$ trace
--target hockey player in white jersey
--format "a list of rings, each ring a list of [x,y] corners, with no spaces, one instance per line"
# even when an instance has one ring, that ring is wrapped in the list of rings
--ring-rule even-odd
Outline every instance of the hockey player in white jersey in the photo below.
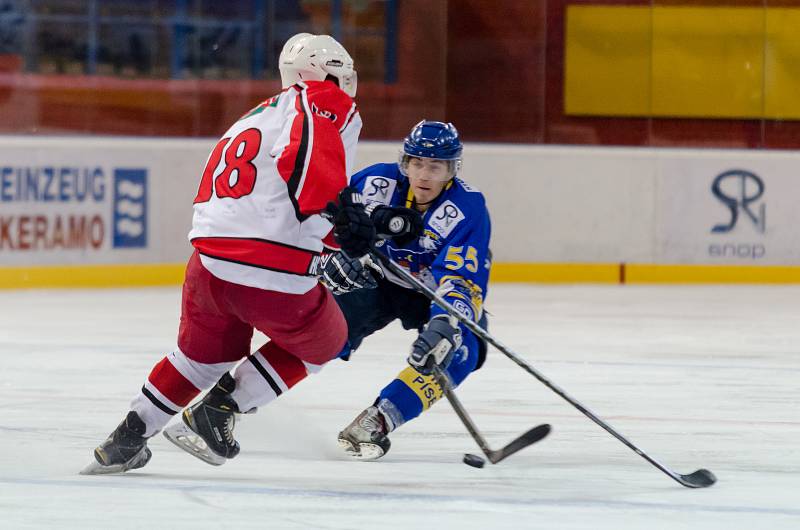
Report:
[[[373,243],[375,228],[355,193],[339,193],[346,187],[362,122],[354,101],[357,81],[352,59],[340,44],[327,35],[299,34],[288,40],[279,58],[283,90],[244,115],[218,140],[206,163],[194,203],[194,214],[190,240],[195,249],[188,263],[183,288],[178,347],[154,366],[122,422],[94,452],[95,460],[84,473],[115,473],[143,467],[152,456],[146,442],[203,391],[218,383],[233,393],[212,392],[183,413],[183,437],[201,448],[210,459],[236,456],[239,446],[232,443],[233,414],[260,404],[260,400],[249,394],[246,385],[237,393],[237,381],[259,378],[264,386],[279,376],[303,377],[341,352],[347,340],[346,322],[330,291],[318,282],[324,238],[333,246],[337,242],[350,258],[364,255]],[[254,327],[271,338],[256,354],[248,355]],[[323,217],[327,205],[340,196],[335,216]],[[202,440],[214,443],[216,452],[209,452]],[[234,374],[219,379],[236,366]],[[372,277],[362,274],[366,284]]]

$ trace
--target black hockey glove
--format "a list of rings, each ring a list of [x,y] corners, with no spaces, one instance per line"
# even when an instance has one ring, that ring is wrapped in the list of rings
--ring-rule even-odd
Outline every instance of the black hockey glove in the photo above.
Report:
[[[341,251],[323,257],[321,263],[321,281],[336,295],[363,288],[372,289],[377,287],[377,279],[383,277],[383,273],[380,267],[373,262],[371,258],[367,255],[360,259],[356,258],[351,258]]]
[[[462,339],[460,327],[451,324],[447,315],[438,315],[430,320],[423,331],[419,335],[412,345],[410,354],[407,360],[409,364],[421,374],[428,375],[432,373],[434,364],[445,370],[451,361],[454,353],[462,344]]]
[[[375,206],[372,204],[367,206],[367,210],[372,218],[378,237],[384,239],[391,238],[398,246],[404,246],[418,238],[422,234],[424,225],[421,214],[415,210],[402,207],[392,207],[381,205]]]
[[[373,222],[365,210],[363,199],[356,189],[351,187],[346,187],[339,193],[338,200],[339,204],[329,203],[326,209],[327,217],[332,220],[334,227],[333,231],[335,239],[342,249],[348,256],[359,257],[367,253],[372,247],[376,238],[376,232]]]

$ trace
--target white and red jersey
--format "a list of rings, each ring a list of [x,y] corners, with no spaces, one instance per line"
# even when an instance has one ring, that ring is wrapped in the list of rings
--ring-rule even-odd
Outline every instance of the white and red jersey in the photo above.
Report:
[[[318,280],[310,273],[315,267],[323,247],[322,239],[331,232],[332,224],[319,214],[347,183],[347,177],[352,169],[361,122],[355,102],[330,81],[310,81],[295,85],[262,103],[235,123],[215,146],[206,165],[194,205],[193,227],[188,237],[200,254],[202,263],[214,276],[233,283],[281,292],[301,294],[312,289]]]

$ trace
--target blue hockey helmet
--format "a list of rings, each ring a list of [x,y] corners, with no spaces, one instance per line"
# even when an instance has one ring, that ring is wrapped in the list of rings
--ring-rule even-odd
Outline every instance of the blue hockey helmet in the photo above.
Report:
[[[400,170],[405,176],[409,160],[413,158],[419,158],[448,161],[448,180],[457,174],[461,167],[461,157],[463,148],[456,128],[450,123],[423,120],[414,126],[409,134],[405,139],[400,157]]]

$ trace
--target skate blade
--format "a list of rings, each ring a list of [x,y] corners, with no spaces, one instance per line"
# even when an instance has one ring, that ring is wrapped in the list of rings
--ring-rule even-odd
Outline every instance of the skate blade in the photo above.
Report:
[[[78,473],[81,475],[94,475],[117,474],[123,473],[130,470],[140,468],[148,463],[152,455],[148,447],[144,447],[140,452],[135,455],[132,459],[125,463],[106,466],[94,460]]]
[[[358,447],[348,440],[343,438],[338,438],[339,445],[345,452],[349,456],[357,460],[370,461],[379,459],[385,454],[384,450],[379,446],[375,444],[366,442],[359,443]]]
[[[224,464],[227,459],[218,455],[209,449],[205,441],[199,436],[188,428],[185,424],[181,422],[164,429],[163,434],[172,443],[193,456],[211,465],[218,466]]]

